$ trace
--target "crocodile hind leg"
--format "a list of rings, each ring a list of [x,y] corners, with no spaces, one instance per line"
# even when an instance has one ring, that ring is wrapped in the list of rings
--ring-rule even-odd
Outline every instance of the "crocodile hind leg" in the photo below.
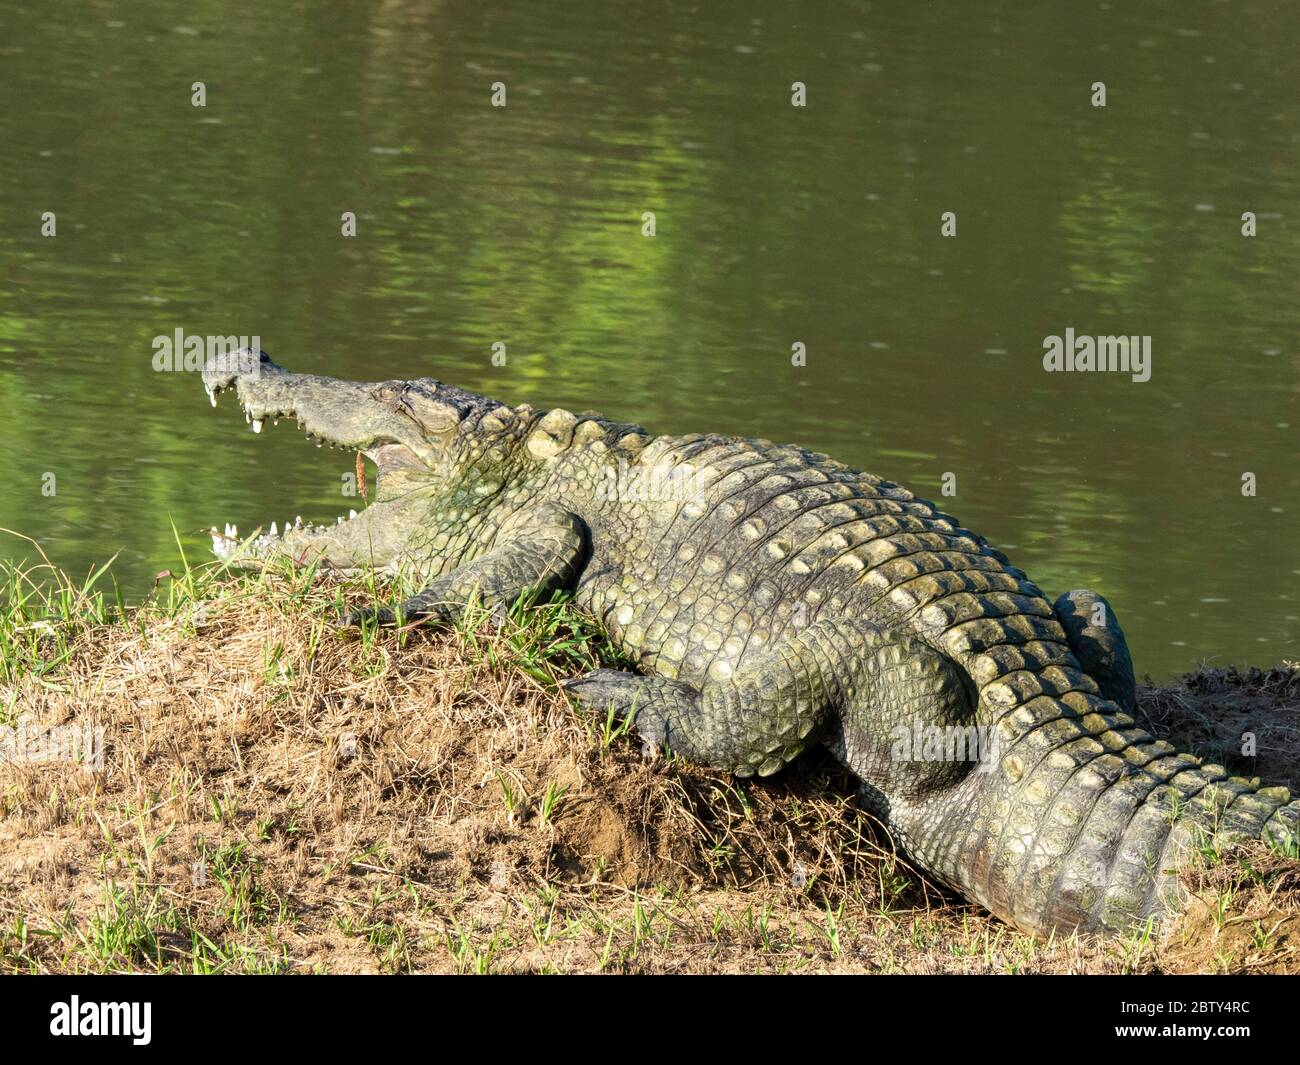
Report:
[[[913,714],[933,714],[935,703],[969,714],[971,702],[960,671],[950,661],[917,640],[854,620],[826,618],[789,637],[783,644],[745,663],[727,681],[709,680],[701,688],[673,679],[603,669],[564,684],[568,693],[600,713],[611,707],[620,718],[630,718],[644,739],[692,761],[728,769],[741,776],[772,774],[816,741],[823,740],[869,783],[890,784],[888,736],[893,725],[910,728]]]
[[[646,744],[700,764],[731,770],[740,776],[773,774],[815,741],[815,733],[825,719],[828,701],[819,689],[820,676],[772,654],[752,663],[726,682],[708,681],[701,689],[679,680],[604,669],[564,683],[565,690],[582,704],[601,714],[611,708],[618,719],[630,720]]]
[[[420,617],[440,622],[455,620],[472,600],[491,607],[510,603],[529,592],[552,592],[573,586],[586,554],[586,526],[579,517],[560,507],[548,504],[523,513],[500,537],[491,550],[433,581],[428,587],[402,604],[396,611],[389,608],[362,608],[345,615],[342,625],[356,625],[370,617],[385,625]]]
[[[1073,590],[1062,595],[1053,603],[1053,610],[1065,631],[1072,651],[1084,670],[1098,685],[1105,697],[1119,703],[1124,710],[1131,713],[1135,707],[1136,690],[1133,666],[1127,643],[1109,602],[1102,596],[1089,590]]]
[[[856,678],[857,686],[824,741],[832,754],[861,780],[859,794],[866,805],[900,835],[900,842],[908,843],[895,813],[957,783],[982,759],[990,757],[989,744],[975,724],[976,699],[966,673],[949,658],[920,641],[904,635],[892,635],[873,649]]]

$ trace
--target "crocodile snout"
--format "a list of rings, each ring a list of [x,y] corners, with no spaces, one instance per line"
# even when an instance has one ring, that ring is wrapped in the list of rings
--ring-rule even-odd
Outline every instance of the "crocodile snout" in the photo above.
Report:
[[[265,352],[246,347],[230,352],[218,352],[207,356],[202,374],[203,384],[214,406],[219,392],[235,387],[242,381],[259,378],[265,372],[283,372]]]

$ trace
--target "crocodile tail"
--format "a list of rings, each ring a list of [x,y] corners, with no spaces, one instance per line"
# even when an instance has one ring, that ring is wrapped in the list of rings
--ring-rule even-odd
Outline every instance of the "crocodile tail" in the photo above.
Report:
[[[1005,919],[1035,931],[1128,931],[1153,918],[1159,924],[1180,905],[1182,892],[1175,872],[1206,842],[1219,846],[1241,838],[1265,838],[1294,847],[1300,839],[1300,806],[1283,787],[1266,788],[1181,752],[1142,729],[1115,703],[1077,689],[1062,695],[1041,694],[1013,707],[1002,706],[991,753],[951,794],[936,798],[939,808],[917,809],[907,836],[940,875]]]

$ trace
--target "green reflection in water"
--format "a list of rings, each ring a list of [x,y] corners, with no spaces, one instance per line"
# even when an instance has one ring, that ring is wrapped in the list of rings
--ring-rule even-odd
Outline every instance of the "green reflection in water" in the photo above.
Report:
[[[168,332],[254,334],[289,367],[362,379],[432,375],[511,401],[599,410],[664,431],[710,430],[801,442],[938,498],[943,473],[957,474],[957,496],[939,502],[1010,553],[1049,593],[1091,584],[1117,604],[1141,669],[1163,677],[1205,658],[1263,663],[1297,655],[1300,607],[1297,298],[1296,11],[1276,4],[1148,4],[1141,11],[956,4],[699,5],[306,3],[252,7],[218,0],[0,7],[0,439],[10,470],[0,523],[36,535],[59,563],[80,571],[120,550],[119,577],[137,595],[174,556],[169,519],[199,553],[208,523],[336,514],[344,461],[282,432],[253,438],[229,408],[213,413],[188,375],[152,372],[150,338]],[[1153,336],[1153,380],[1042,373],[1042,339],[1065,330]],[[1241,211],[1260,212],[1260,236],[1240,237]],[[957,212],[958,238],[939,238],[939,214]],[[808,83],[808,108],[789,106],[791,81]],[[494,80],[509,84],[506,110],[488,106]],[[1087,105],[1095,80],[1108,83],[1107,109]],[[359,216],[357,239],[339,236],[341,212]],[[58,213],[58,238],[38,235],[45,210]],[[207,82],[208,107],[189,106],[193,81]],[[808,367],[789,366],[792,342],[807,344]],[[1259,476],[1259,497],[1240,496],[1245,470]],[[658,236],[639,235],[645,210],[656,212]],[[506,367],[489,362],[495,341],[508,346]],[[57,496],[40,494],[45,472],[57,475]]]

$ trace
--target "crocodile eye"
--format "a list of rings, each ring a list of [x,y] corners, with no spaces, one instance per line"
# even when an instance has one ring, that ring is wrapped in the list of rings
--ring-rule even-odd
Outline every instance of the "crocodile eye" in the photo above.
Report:
[[[415,390],[407,390],[400,398],[400,409],[420,427],[426,435],[443,435],[455,429],[461,421],[461,412],[454,406]]]

